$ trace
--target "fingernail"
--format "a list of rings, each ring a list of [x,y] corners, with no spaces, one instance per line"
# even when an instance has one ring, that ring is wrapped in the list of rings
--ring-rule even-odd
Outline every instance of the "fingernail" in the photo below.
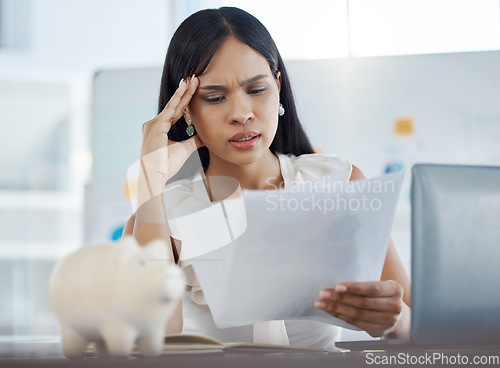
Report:
[[[179,87],[180,87],[184,80],[184,78],[182,78],[179,83]]]
[[[335,287],[335,291],[338,292],[346,292],[347,290],[347,286],[343,285],[338,285]]]
[[[320,309],[325,309],[326,307],[326,303],[321,301],[315,301],[314,304],[314,306]]]
[[[190,85],[194,80],[195,75],[193,74],[190,78],[190,83],[189,81]]]
[[[332,293],[328,291],[324,290],[322,290],[319,292],[319,296],[322,298],[328,298],[332,297]]]

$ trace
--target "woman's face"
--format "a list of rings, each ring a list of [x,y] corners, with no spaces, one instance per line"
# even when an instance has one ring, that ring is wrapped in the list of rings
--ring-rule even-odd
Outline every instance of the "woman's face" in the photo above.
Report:
[[[263,56],[231,35],[221,46],[202,75],[198,76],[199,80],[199,86],[190,103],[188,109],[191,119],[199,137],[210,151],[211,160],[215,159],[238,165],[248,164],[258,162],[260,158],[269,153],[269,147],[274,138],[278,123],[279,95],[281,77],[278,73],[278,81],[273,77],[269,65]]]

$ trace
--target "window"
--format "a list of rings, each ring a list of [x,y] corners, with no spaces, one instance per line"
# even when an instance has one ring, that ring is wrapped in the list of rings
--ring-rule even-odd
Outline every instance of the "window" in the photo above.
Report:
[[[349,0],[349,9],[351,52],[353,56],[363,56],[432,53],[489,50],[494,50],[500,48],[500,33],[499,4],[498,0],[367,0]]]
[[[289,1],[285,2],[262,0],[225,0],[221,5],[241,7],[257,17],[268,28],[285,59],[316,59],[345,57],[349,55],[361,57],[366,56],[454,52],[489,50],[500,50],[500,13],[498,0],[331,0]],[[212,1],[211,7],[218,6]]]
[[[347,7],[345,0],[311,0],[306,2],[302,1],[288,1],[284,2],[264,0],[226,0],[225,5],[239,7],[247,11],[259,19],[268,29],[276,43],[284,59],[318,59],[343,57],[348,56]]]
[[[25,49],[29,47],[31,34],[31,0],[0,0],[0,49]]]
[[[3,46],[4,48],[5,43],[4,34],[5,36],[4,26],[5,22],[3,18],[4,18],[3,9],[3,2],[4,1],[0,0],[0,50]]]

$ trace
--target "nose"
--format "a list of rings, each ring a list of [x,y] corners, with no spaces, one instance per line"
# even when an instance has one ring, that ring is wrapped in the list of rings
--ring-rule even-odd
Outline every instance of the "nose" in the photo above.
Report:
[[[250,100],[248,97],[250,96],[235,96],[231,102],[231,109],[229,119],[230,123],[234,124],[238,123],[241,124],[245,124],[253,120],[254,116],[252,105]]]

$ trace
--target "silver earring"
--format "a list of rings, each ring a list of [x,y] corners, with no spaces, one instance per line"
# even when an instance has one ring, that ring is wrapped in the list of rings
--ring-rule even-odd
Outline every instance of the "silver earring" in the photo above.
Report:
[[[279,116],[283,116],[285,114],[285,110],[282,104],[280,103],[279,109],[278,112]]]
[[[189,137],[193,136],[195,131],[194,126],[190,124],[192,124],[191,120],[190,118],[187,122],[186,133]]]

